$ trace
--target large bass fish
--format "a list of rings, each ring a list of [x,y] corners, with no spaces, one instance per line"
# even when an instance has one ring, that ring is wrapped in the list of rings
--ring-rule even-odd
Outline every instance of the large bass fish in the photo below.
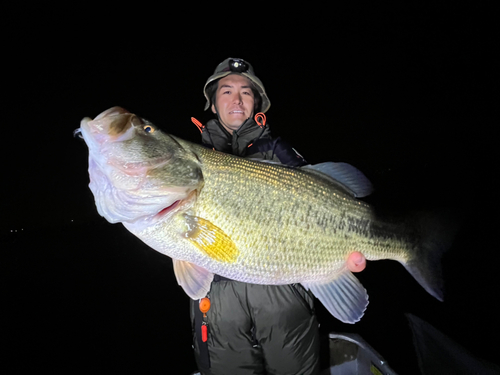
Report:
[[[245,159],[205,148],[162,132],[149,122],[119,107],[114,107],[102,113],[94,119],[84,118],[78,131],[88,146],[90,185],[99,214],[112,223],[121,222],[131,232],[155,250],[172,258],[177,281],[192,299],[205,297],[215,274],[243,282],[272,285],[298,283],[309,289],[337,319],[347,323],[355,323],[362,317],[368,303],[367,293],[359,281],[346,267],[346,259],[354,250],[363,253],[368,260],[391,259],[401,262],[423,287],[436,298],[442,300],[439,258],[445,247],[434,233],[424,233],[423,228],[435,225],[411,227],[378,219],[370,206],[355,197],[366,193],[366,178],[360,173],[341,170],[347,165],[327,163],[307,168],[297,168]],[[344,177],[339,181],[332,178],[331,174]]]

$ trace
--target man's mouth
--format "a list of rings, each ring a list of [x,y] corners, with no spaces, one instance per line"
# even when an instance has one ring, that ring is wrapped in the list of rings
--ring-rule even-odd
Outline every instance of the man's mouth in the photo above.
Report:
[[[242,110],[232,110],[234,111],[230,111],[229,114],[244,114],[244,111]]]

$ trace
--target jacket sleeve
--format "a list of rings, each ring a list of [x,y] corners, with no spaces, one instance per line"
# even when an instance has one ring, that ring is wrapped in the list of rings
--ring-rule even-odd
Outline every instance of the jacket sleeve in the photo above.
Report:
[[[263,159],[276,161],[289,166],[302,166],[308,164],[306,160],[287,142],[278,137],[278,138],[270,140],[271,139],[261,139],[255,142],[248,150],[246,157],[254,157]]]

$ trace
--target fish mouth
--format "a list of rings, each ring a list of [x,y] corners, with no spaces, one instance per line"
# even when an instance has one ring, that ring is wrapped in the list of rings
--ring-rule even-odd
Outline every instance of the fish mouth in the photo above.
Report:
[[[176,208],[183,200],[176,200],[175,202],[159,211],[154,217],[156,219],[160,219],[167,214]]]
[[[73,137],[76,138],[84,139],[83,137],[81,128],[78,128],[73,131]]]
[[[154,221],[158,221],[163,219],[167,219],[174,213],[178,211],[185,211],[191,207],[194,203],[199,192],[195,189],[189,193],[186,197],[182,199],[178,199],[168,206],[160,210],[153,218]]]
[[[113,107],[101,113],[93,119],[86,117],[81,120],[80,124],[80,128],[74,131],[73,135],[84,139],[87,144],[97,144],[101,145],[109,142],[124,141],[133,138],[135,134],[135,127],[143,123],[141,118],[120,107]]]
[[[144,121],[139,117],[120,107],[113,107],[101,113],[93,119],[86,117],[81,120],[80,127],[73,132],[74,137],[82,138],[86,143],[89,149],[89,153],[92,158],[97,160],[102,158],[94,155],[104,155],[107,164],[119,170],[126,175],[133,176],[145,175],[148,170],[160,168],[166,165],[170,160],[173,155],[166,153],[147,158],[147,160],[130,160],[128,155],[125,159],[119,156],[121,152],[116,152],[116,148],[122,142],[133,139],[137,134],[137,126],[144,124]]]
[[[127,114],[131,114],[129,111],[121,107],[117,106],[108,109],[102,112],[97,116],[93,119],[95,120],[99,120],[105,117],[115,116],[120,115]]]
[[[122,223],[127,229],[136,231],[144,230],[152,226],[155,226],[165,222],[169,222],[174,216],[180,212],[184,212],[190,209],[195,202],[197,195],[197,191],[195,190],[184,197],[178,197],[172,203],[167,206],[159,206],[155,211],[151,210],[149,214],[145,213],[129,220],[121,220]]]

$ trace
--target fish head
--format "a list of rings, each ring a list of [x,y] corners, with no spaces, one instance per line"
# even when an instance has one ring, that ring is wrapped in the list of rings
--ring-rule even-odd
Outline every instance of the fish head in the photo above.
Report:
[[[112,223],[121,222],[126,225],[135,226],[147,226],[156,221],[166,219],[180,209],[187,209],[194,204],[197,194],[203,185],[203,176],[198,159],[192,151],[180,145],[176,139],[158,129],[151,123],[119,107],[113,107],[102,113],[93,119],[84,118],[77,130],[85,141],[89,149],[89,164],[90,188],[94,196],[97,209],[100,215]]]

